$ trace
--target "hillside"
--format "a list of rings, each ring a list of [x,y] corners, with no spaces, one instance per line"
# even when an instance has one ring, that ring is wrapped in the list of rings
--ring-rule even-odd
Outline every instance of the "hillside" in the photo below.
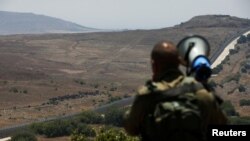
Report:
[[[235,107],[240,116],[250,116],[250,108],[249,110],[250,102],[250,75],[249,77],[250,71],[250,41],[249,39],[248,43],[241,44],[237,44],[235,49],[230,51],[230,55],[226,57],[226,58],[221,65],[222,69],[218,74],[219,75],[213,78],[213,79],[216,85],[216,89],[219,95],[226,101],[231,101],[232,103]]]
[[[71,22],[65,21],[60,19],[42,15],[38,15],[31,13],[24,13],[8,12],[0,11],[0,35],[19,34],[28,34],[49,33],[71,33],[88,32],[96,30],[96,29],[85,27]]]
[[[143,84],[146,80],[151,78],[150,57],[150,52],[154,44],[163,39],[172,41],[176,43],[185,36],[191,34],[199,34],[204,36],[209,40],[212,49],[210,54],[217,52],[218,48],[243,31],[250,28],[245,24],[250,22],[249,20],[232,17],[226,18],[225,23],[235,22],[235,24],[230,26],[221,26],[220,18],[225,18],[216,16],[198,16],[180,25],[163,29],[151,30],[139,30],[119,32],[83,33],[75,34],[55,34],[33,35],[21,35],[1,36],[0,41],[0,126],[7,126],[7,125],[33,121],[39,118],[46,118],[50,116],[57,116],[79,112],[84,109],[88,109],[132,95],[137,87]],[[203,26],[206,22],[211,22],[212,26]],[[205,21],[197,25],[196,20]],[[193,29],[188,27],[193,25]]]
[[[207,15],[203,16],[198,16],[194,17],[190,20],[186,22],[182,23],[176,27],[192,28],[205,27],[203,28],[225,27],[236,27],[241,28],[246,27],[246,28],[250,26],[250,24],[249,19],[244,19],[236,17],[234,17],[227,15]]]

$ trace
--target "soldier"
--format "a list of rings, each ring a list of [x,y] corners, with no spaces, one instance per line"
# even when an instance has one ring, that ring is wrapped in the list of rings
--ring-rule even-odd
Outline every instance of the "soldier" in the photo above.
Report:
[[[124,122],[124,127],[128,134],[134,136],[140,136],[142,140],[154,141],[169,140],[167,141],[176,140],[200,140],[198,141],[206,140],[205,136],[208,125],[213,124],[227,124],[227,119],[220,107],[213,93],[206,89],[193,78],[184,76],[179,69],[179,65],[182,62],[179,56],[176,48],[172,42],[163,41],[156,44],[153,49],[151,55],[152,73],[153,71],[152,81],[148,81],[143,87],[139,89],[136,96],[133,104],[130,110],[126,112]]]

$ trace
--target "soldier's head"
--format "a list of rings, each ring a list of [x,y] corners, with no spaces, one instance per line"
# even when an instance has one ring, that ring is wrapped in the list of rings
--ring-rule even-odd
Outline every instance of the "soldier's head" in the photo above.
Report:
[[[170,69],[178,69],[180,62],[180,58],[178,54],[177,48],[176,47],[172,42],[168,41],[160,41],[162,42],[158,42],[154,47],[151,53],[151,62],[153,74],[153,80],[157,77],[165,72]]]

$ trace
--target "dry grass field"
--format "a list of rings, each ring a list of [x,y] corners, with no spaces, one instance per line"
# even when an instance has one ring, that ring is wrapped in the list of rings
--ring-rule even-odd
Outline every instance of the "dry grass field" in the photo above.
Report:
[[[215,52],[217,48],[236,34],[247,28],[246,26],[242,26],[238,21],[232,26],[224,26],[223,23],[226,24],[236,20],[229,17],[224,20],[217,22],[219,24],[192,27],[192,20],[186,23],[170,28],[154,30],[141,30],[117,32],[74,34],[55,34],[33,35],[22,35],[0,36],[0,127],[4,127],[20,123],[31,122],[41,118],[56,116],[79,112],[83,110],[92,108],[111,101],[132,95],[137,87],[143,84],[145,80],[150,79],[151,72],[149,61],[150,51],[155,43],[161,40],[169,40],[176,43],[185,36],[191,34],[197,34],[205,36],[210,42],[212,49],[211,55]],[[216,21],[219,17],[208,17],[208,21]]]
[[[231,101],[234,106],[235,106],[236,110],[240,115],[241,116],[250,116],[250,110],[249,106],[240,106],[240,100],[250,100],[250,72],[249,68],[245,70],[247,71],[245,72],[241,70],[246,66],[250,65],[250,59],[249,61],[250,51],[250,43],[247,43],[243,44],[237,45],[238,49],[238,52],[229,56],[229,59],[226,59],[222,66],[223,66],[223,70],[214,78],[214,80],[218,85],[216,88],[216,90],[221,97],[226,101],[227,100]],[[245,90],[244,91],[240,91],[239,86],[243,86]]]

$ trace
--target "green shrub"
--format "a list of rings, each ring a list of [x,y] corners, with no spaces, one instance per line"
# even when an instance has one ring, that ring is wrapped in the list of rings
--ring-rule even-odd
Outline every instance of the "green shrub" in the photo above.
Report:
[[[237,41],[238,44],[242,44],[247,42],[247,37],[243,35],[241,35],[239,39]]]
[[[250,64],[246,63],[244,66],[245,69],[250,70]]]
[[[125,132],[121,130],[115,129],[108,129],[110,130],[105,130],[101,131],[101,133],[97,135],[96,140],[97,141],[139,141],[139,138],[131,137],[125,134]]]
[[[22,133],[18,133],[15,135],[11,137],[11,141],[37,141],[37,139],[34,134],[28,132],[24,132]]]
[[[36,133],[41,135],[45,135],[47,137],[56,137],[61,136],[70,135],[74,128],[70,122],[66,120],[54,120],[56,121],[52,121],[43,123],[36,123],[31,125],[31,129]]]
[[[71,141],[89,141],[91,140],[87,137],[92,137],[96,136],[95,130],[86,124],[79,124],[76,129],[75,129],[71,135]]]
[[[247,41],[250,41],[250,32],[247,36]]]
[[[243,73],[247,73],[247,70],[244,68],[242,68],[241,71]]]
[[[229,63],[230,57],[228,54],[223,61],[222,59],[221,65],[226,64],[228,61]],[[236,50],[232,49],[230,49],[229,52],[230,53],[234,54]]]
[[[114,108],[110,109],[106,114],[105,112],[105,124],[117,126],[122,126],[123,118],[124,112],[125,114],[125,109]]]
[[[235,116],[233,117],[229,117],[230,124],[237,125],[250,125],[250,117],[241,117]]]
[[[238,51],[234,49],[230,49],[229,52],[230,56],[231,55],[238,53]]]
[[[246,90],[246,88],[242,85],[240,85],[238,89],[240,93],[241,92],[245,92]]]
[[[121,96],[117,96],[115,97],[111,96],[109,99],[108,103],[113,103],[111,102],[117,101],[123,98],[119,97]]]
[[[236,81],[237,84],[241,76],[238,72],[237,74],[233,74],[229,75],[223,79],[221,83],[223,84],[227,83],[231,81]]]
[[[92,137],[96,136],[95,130],[86,124],[81,123],[79,124],[78,124],[75,130],[76,133],[86,135],[84,136]]]
[[[104,119],[101,115],[102,114],[95,113],[97,112],[88,111],[84,111],[86,112],[83,112],[77,117],[80,122],[90,124],[98,124],[103,123]]]
[[[210,87],[216,87],[217,85],[215,81],[213,80],[212,80],[208,83]]]
[[[84,134],[80,134],[74,131],[71,135],[71,137],[70,135],[71,141],[89,141],[89,140]]]
[[[238,114],[235,109],[231,102],[232,101],[224,101],[224,102],[221,107],[222,107],[222,108],[226,113],[228,116],[237,116]]]
[[[240,106],[250,106],[250,100],[241,99],[240,102]]]
[[[219,65],[212,69],[212,73],[214,74],[218,74],[219,72],[223,70],[223,68],[222,64],[219,64]]]

